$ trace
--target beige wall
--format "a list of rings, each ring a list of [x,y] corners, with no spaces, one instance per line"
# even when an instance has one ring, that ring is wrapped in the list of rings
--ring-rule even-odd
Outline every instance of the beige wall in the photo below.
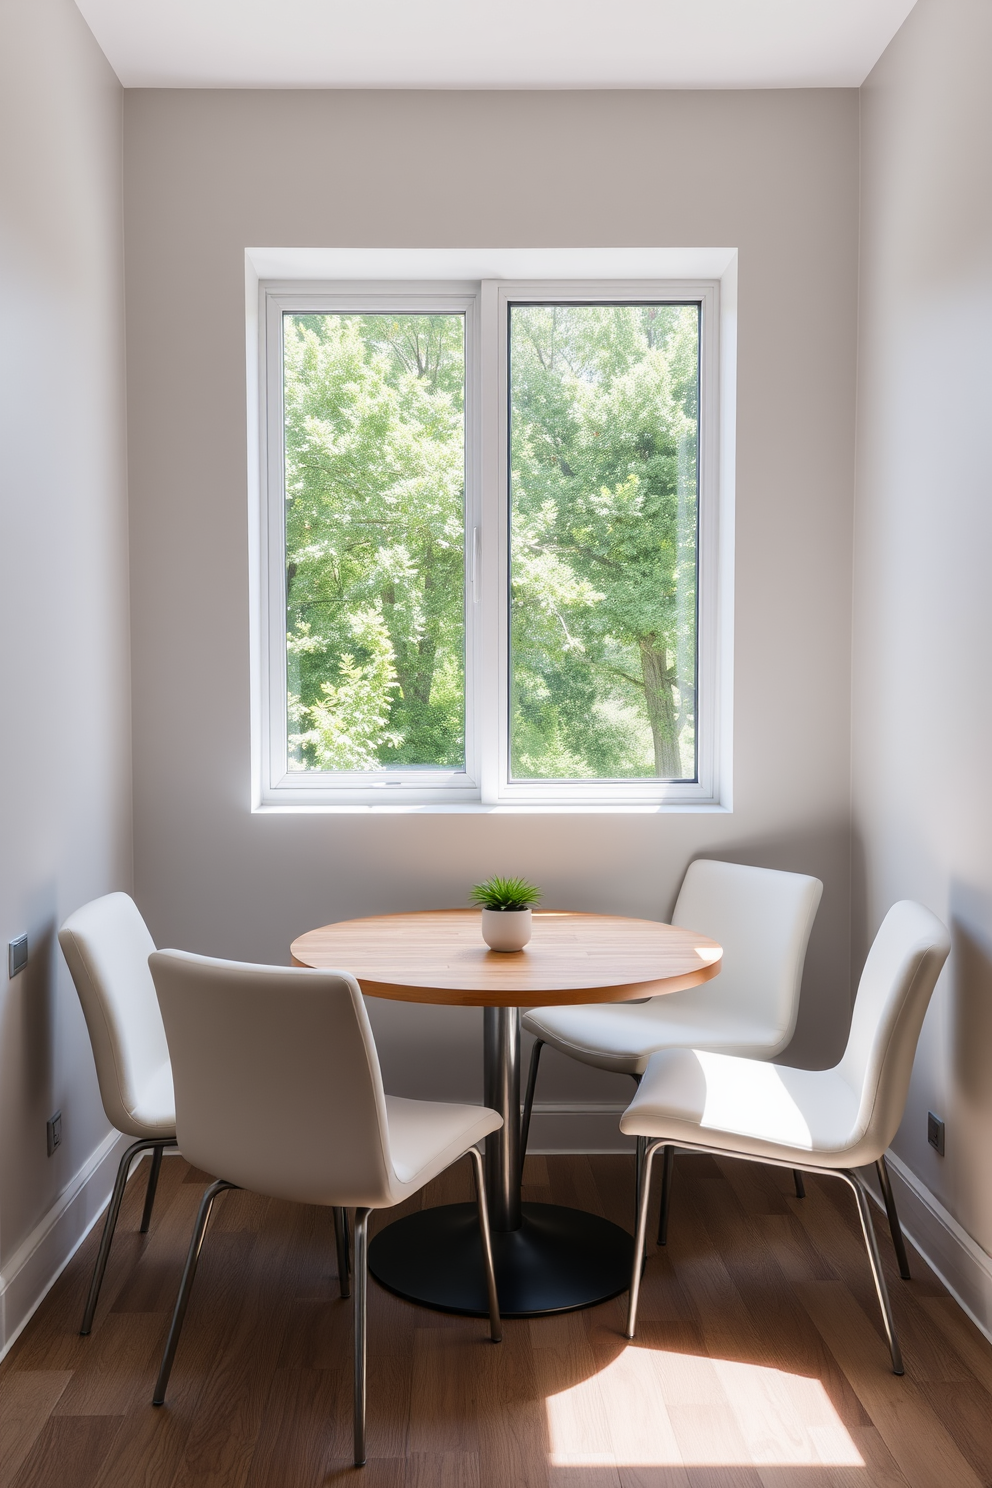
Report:
[[[121,89],[71,0],[9,0],[0,10],[0,521],[0,780],[4,796],[0,860],[0,1343],[34,1300],[17,1289],[45,1284],[18,1269],[17,1253],[74,1182],[108,1131],[98,1097],[86,1030],[53,934],[61,918],[85,899],[130,883],[130,811],[121,192]],[[8,983],[5,943],[26,930],[30,938],[30,966]],[[63,1114],[63,1145],[50,1160],[46,1152],[46,1119],[59,1106]],[[48,1264],[39,1234],[39,1264]]]
[[[992,312],[992,9],[986,0],[921,0],[863,88],[863,206],[859,436],[854,643],[855,957],[893,899],[915,896],[931,906],[953,929],[953,953],[925,1026],[905,1120],[894,1150],[986,1254],[973,1253],[975,1286],[985,1288],[985,1324],[992,1322],[992,955],[992,455],[990,448]],[[946,1120],[946,1156],[941,1160],[926,1143],[928,1108]]]
[[[849,1000],[849,667],[857,246],[858,100],[855,91],[727,93],[370,93],[129,91],[125,98],[125,173],[134,702],[136,894],[158,940],[217,954],[285,962],[293,935],[335,917],[462,903],[469,883],[493,870],[527,873],[543,886],[548,904],[666,917],[691,857],[706,853],[819,874],[826,888],[810,956],[799,1039],[800,1058],[826,1063],[843,1035]],[[736,246],[740,249],[734,807],[733,815],[250,815],[244,287],[245,246],[491,246]],[[400,1094],[479,1095],[478,1014],[379,1005],[374,1011],[388,1085]],[[546,1100],[625,1100],[630,1083],[548,1060]]]

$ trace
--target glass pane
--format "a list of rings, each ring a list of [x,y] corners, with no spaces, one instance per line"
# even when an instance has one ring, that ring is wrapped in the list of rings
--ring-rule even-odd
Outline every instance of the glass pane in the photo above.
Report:
[[[328,314],[284,314],[284,363],[289,767],[294,770],[359,771],[464,767],[464,317],[460,314]]]
[[[584,305],[512,305],[510,313],[511,584],[510,775],[516,779],[696,779],[696,632],[699,313],[698,304]]]

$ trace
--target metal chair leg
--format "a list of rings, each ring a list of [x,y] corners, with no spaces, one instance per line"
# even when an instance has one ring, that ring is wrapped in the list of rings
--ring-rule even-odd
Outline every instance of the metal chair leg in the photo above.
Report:
[[[544,1041],[539,1039],[535,1043],[531,1055],[520,1132],[520,1168],[522,1181],[523,1167],[526,1155],[536,1083],[541,1051],[544,1046]]]
[[[145,1202],[139,1232],[144,1235],[148,1232],[163,1158],[164,1144],[159,1144],[153,1150],[146,1190]]]
[[[349,1239],[347,1209],[340,1207],[334,1207],[333,1211],[337,1256],[337,1261],[340,1295],[343,1299],[351,1295],[350,1283]]]
[[[368,1208],[358,1208],[355,1215],[354,1238],[354,1368],[353,1422],[354,1463],[357,1468],[366,1463],[365,1431],[366,1427],[367,1325],[367,1281],[368,1223],[372,1211]]]
[[[796,1197],[803,1200],[806,1196],[803,1173],[796,1168],[793,1173]]]
[[[658,1245],[663,1246],[667,1244],[667,1233],[674,1164],[675,1147],[666,1143],[664,1150],[663,1170],[660,1213],[659,1218]]]
[[[164,1402],[169,1379],[187,1307],[207,1224],[217,1195],[224,1190],[233,1189],[237,1186],[223,1180],[218,1180],[208,1187],[203,1194],[196,1219],[173,1315],[172,1321],[152,1400],[153,1405],[161,1406]]]
[[[635,1156],[635,1195],[634,1222],[635,1230],[640,1211],[643,1186],[644,1166],[644,1160],[648,1139],[640,1134],[636,1137]]]
[[[482,1156],[475,1146],[468,1150],[473,1160],[479,1224],[485,1267],[490,1320],[490,1334],[492,1342],[497,1343],[502,1340],[501,1321],[495,1277],[485,1184],[485,1174]]]
[[[893,1244],[901,1277],[906,1280],[911,1279],[911,1273],[897,1209],[884,1154],[875,1163],[889,1224]]]
[[[851,1170],[835,1170],[853,1189],[857,1200],[860,1218],[890,1351],[893,1371],[896,1375],[903,1375],[904,1368],[875,1234],[867,1195],[856,1174]]]
[[[647,1214],[650,1190],[651,1168],[655,1154],[664,1144],[658,1140],[647,1145],[643,1167],[643,1177],[635,1239],[626,1328],[626,1337],[631,1338],[635,1336],[636,1317],[642,1268],[642,1259],[646,1242]]]
[[[105,1272],[131,1162],[137,1153],[161,1146],[159,1142],[143,1139],[131,1144],[121,1158],[105,1221],[104,1228],[80,1330],[81,1335],[85,1336],[90,1333]]]

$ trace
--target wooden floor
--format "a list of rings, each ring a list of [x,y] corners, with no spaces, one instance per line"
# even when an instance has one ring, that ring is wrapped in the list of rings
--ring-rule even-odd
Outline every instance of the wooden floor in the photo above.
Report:
[[[992,1484],[992,1350],[915,1255],[912,1283],[887,1266],[908,1373],[898,1380],[891,1373],[852,1199],[841,1183],[807,1179],[808,1198],[796,1200],[786,1172],[686,1155],[677,1164],[669,1247],[651,1253],[643,1285],[639,1337],[630,1345],[621,1336],[624,1298],[583,1313],[506,1324],[503,1344],[488,1343],[484,1322],[422,1311],[370,1286],[369,1462],[360,1472],[350,1465],[350,1305],[337,1299],[331,1213],[230,1193],[218,1200],[164,1410],[148,1403],[203,1177],[177,1157],[166,1159],[151,1234],[137,1235],[144,1167],[129,1188],[93,1334],[85,1340],[76,1333],[98,1235],[90,1236],[0,1368],[0,1483],[6,1488],[298,1488],[350,1480],[374,1488],[848,1488],[970,1488]],[[528,1159],[526,1197],[568,1203],[627,1220],[632,1206],[632,1160],[620,1157]],[[427,1204],[469,1198],[470,1174],[466,1163],[425,1192]],[[879,1228],[887,1264],[892,1249]]]

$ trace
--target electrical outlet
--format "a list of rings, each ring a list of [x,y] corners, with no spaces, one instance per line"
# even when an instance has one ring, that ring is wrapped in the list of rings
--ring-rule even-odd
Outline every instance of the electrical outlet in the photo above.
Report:
[[[28,957],[28,936],[24,934],[8,942],[8,976],[11,980],[27,965]]]
[[[932,1112],[928,1112],[927,1124],[928,1142],[942,1158],[945,1153],[945,1125],[943,1120],[938,1117]]]
[[[62,1137],[62,1111],[58,1111],[47,1121],[47,1145],[48,1157],[52,1156],[61,1143]]]

